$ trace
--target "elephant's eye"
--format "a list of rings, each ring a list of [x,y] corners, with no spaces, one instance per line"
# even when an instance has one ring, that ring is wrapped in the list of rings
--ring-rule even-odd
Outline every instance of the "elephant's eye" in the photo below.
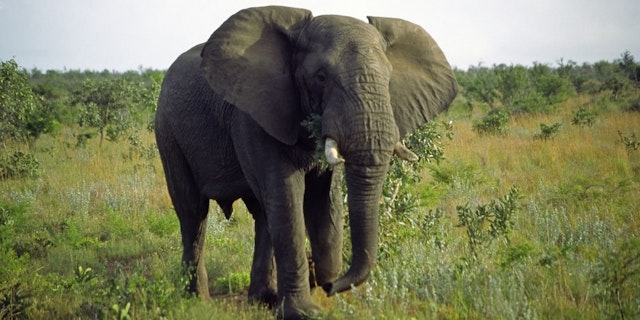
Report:
[[[320,83],[324,83],[326,80],[326,75],[324,71],[320,71],[316,73],[316,80]]]

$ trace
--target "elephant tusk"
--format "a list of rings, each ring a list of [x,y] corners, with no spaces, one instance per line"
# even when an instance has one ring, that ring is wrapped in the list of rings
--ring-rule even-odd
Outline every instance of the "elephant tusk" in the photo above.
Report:
[[[395,146],[394,149],[394,153],[400,158],[407,161],[411,162],[415,162],[419,160],[419,157],[405,146],[401,141],[398,141]]]
[[[340,155],[337,148],[338,142],[331,138],[326,138],[325,143],[325,155],[327,162],[331,165],[337,165],[345,162],[345,161]]]

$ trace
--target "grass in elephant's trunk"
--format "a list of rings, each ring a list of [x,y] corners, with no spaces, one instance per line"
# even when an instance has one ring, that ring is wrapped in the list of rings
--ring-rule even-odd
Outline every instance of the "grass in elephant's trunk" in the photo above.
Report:
[[[376,166],[358,166],[349,164],[347,158],[346,173],[346,178],[348,193],[349,220],[351,229],[352,257],[349,269],[344,275],[332,282],[324,284],[323,288],[329,296],[349,289],[360,284],[366,280],[377,258],[378,236],[378,220],[379,200],[382,190],[383,181],[388,168],[388,164]]]

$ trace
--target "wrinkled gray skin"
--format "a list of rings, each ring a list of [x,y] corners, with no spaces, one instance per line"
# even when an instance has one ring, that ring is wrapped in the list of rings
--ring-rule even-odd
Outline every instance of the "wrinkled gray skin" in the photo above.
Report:
[[[191,272],[189,290],[205,298],[210,297],[203,253],[209,199],[215,199],[229,218],[234,200],[242,199],[255,219],[255,246],[248,299],[276,306],[278,317],[296,319],[320,312],[310,296],[310,288],[319,284],[330,296],[364,282],[376,260],[378,240],[378,211],[383,181],[395,146],[406,133],[434,117],[448,106],[456,95],[457,85],[449,64],[433,39],[419,26],[397,19],[369,17],[369,23],[343,16],[312,16],[308,10],[281,7],[263,7],[243,10],[227,20],[205,44],[199,45],[182,54],[169,69],[163,82],[156,118],[156,134],[170,195],[180,221],[184,262]],[[342,277],[342,213],[340,188],[330,188],[343,165],[322,172],[313,158],[314,144],[299,123],[311,113],[322,114],[322,136],[337,140],[338,150],[344,161],[344,173],[347,184],[352,246],[351,266]],[[305,236],[311,245],[312,272],[305,249]]]

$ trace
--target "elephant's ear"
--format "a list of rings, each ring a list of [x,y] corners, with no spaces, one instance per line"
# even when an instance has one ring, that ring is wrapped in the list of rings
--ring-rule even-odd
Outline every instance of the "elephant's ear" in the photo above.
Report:
[[[283,7],[271,6],[246,9],[238,12],[222,24],[211,36],[202,51],[202,65],[207,79],[213,90],[227,101],[247,113],[262,126],[265,131],[282,142],[291,145],[296,144],[301,116],[298,92],[295,85],[291,63],[295,42],[300,29],[312,18],[311,12],[307,10]]]
[[[456,95],[458,86],[453,72],[443,53],[434,40],[424,29],[417,25],[400,19],[373,17],[368,17],[369,23],[376,27],[386,40],[388,44],[386,54],[393,67],[390,85],[390,96],[395,118],[402,138],[407,133],[432,119],[439,113],[446,110]]]

